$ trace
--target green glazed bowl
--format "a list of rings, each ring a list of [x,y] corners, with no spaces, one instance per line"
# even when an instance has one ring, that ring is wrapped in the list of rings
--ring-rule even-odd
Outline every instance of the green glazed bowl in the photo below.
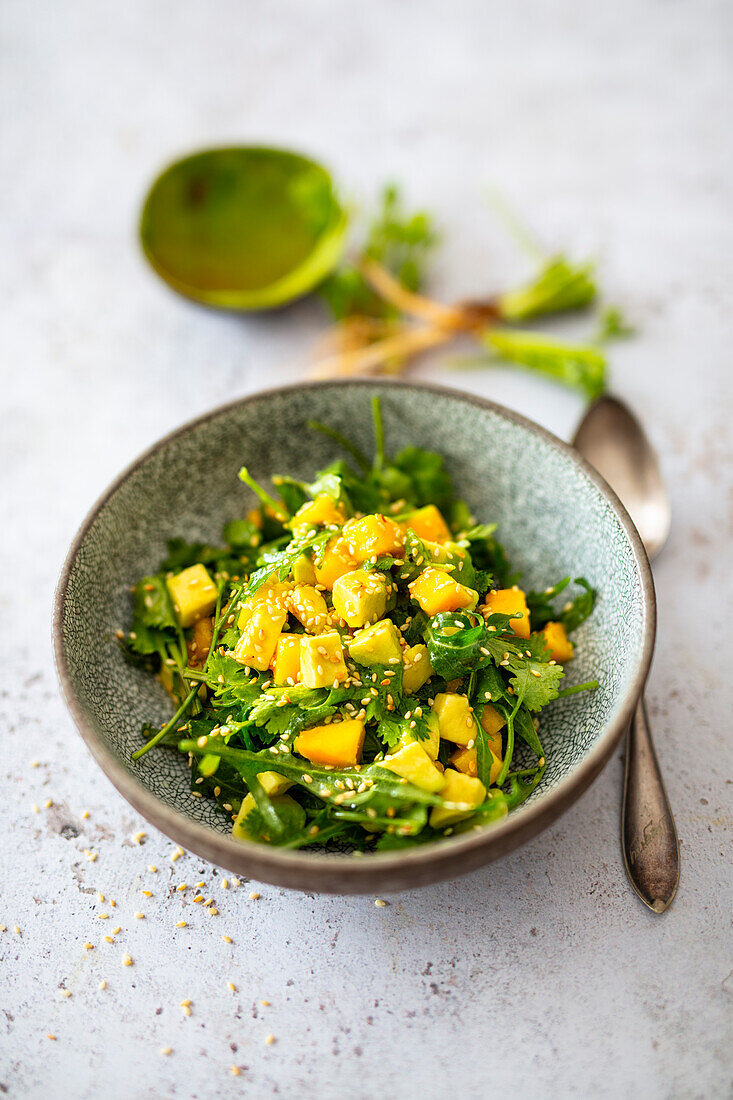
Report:
[[[148,261],[169,286],[185,296],[206,305],[240,311],[257,311],[279,307],[313,290],[332,271],[342,252],[348,220],[336,197],[330,175],[321,165],[299,154],[280,149],[255,146],[210,149],[174,162],[154,182],[143,205],[139,238]]]
[[[92,754],[121,794],[146,818],[183,847],[237,873],[287,887],[343,893],[389,891],[426,884],[469,871],[509,851],[544,829],[579,797],[605,765],[626,728],[648,672],[655,632],[655,599],[648,561],[632,521],[607,485],[570,447],[520,416],[487,401],[442,388],[388,380],[308,383],[260,393],[214,410],[161,440],[121,474],[87,516],[70,550],[57,591],[54,623],[56,660],[66,702]],[[501,821],[472,832],[403,851],[362,856],[286,851],[233,839],[213,802],[191,797],[185,757],[163,749],[131,762],[144,720],[163,722],[171,713],[171,703],[155,678],[126,664],[114,633],[130,626],[130,585],[159,564],[171,536],[204,541],[218,538],[223,523],[243,514],[253,502],[235,474],[243,463],[262,483],[277,472],[307,478],[337,456],[336,444],[305,427],[309,418],[321,420],[350,436],[368,454],[373,449],[370,402],[375,393],[381,397],[389,451],[417,442],[444,454],[456,486],[481,521],[497,521],[501,539],[529,587],[542,588],[562,575],[586,576],[600,592],[596,610],[575,635],[577,656],[567,669],[567,686],[597,677],[600,689],[557,700],[542,713],[542,734],[549,764],[542,782],[525,804]]]

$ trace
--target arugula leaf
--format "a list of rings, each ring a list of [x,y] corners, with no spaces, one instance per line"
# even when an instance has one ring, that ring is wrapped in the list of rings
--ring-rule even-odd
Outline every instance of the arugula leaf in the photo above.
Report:
[[[436,453],[414,446],[409,446],[397,454],[392,461],[392,465],[408,478],[410,482],[409,494],[401,493],[419,508],[432,503],[442,510],[449,506],[453,494],[451,478],[445,469],[443,457]]]
[[[574,631],[585,621],[592,612],[597,598],[597,593],[585,578],[579,577],[574,581],[585,590],[580,594],[563,609],[559,620],[564,626],[567,633]]]
[[[555,585],[546,589],[542,592],[531,590],[526,593],[526,600],[532,625],[536,630],[540,630],[548,621],[556,621],[556,612],[551,602],[570,584],[570,577],[565,577]]]
[[[510,588],[521,580],[521,572],[512,572],[504,547],[494,538],[493,533],[496,529],[497,524],[483,524],[474,526],[459,533],[457,542],[469,550],[474,567],[479,573],[496,580],[500,588]]]
[[[491,660],[501,660],[503,652],[516,646],[499,636],[509,629],[509,623],[514,616],[495,614],[489,615],[485,622],[481,620],[475,621],[466,613],[446,612],[437,615],[429,620],[423,635],[428,648],[430,662],[434,670],[447,680],[459,678],[469,672],[487,666]]]
[[[318,558],[318,551],[323,552],[327,543],[339,529],[332,527],[322,529],[291,540],[284,549],[270,553],[264,553],[258,560],[259,567],[251,574],[244,596],[245,600],[250,597],[275,573],[278,580],[283,581],[289,576],[296,561],[306,552],[315,550]]]

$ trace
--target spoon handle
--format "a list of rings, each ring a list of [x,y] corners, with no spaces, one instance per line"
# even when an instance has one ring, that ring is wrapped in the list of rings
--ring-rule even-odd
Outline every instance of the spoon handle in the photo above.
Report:
[[[627,874],[635,890],[643,902],[656,913],[663,913],[674,898],[679,880],[680,865],[678,839],[673,816],[667,798],[649,727],[643,694],[631,720],[627,736],[622,815],[622,847]]]

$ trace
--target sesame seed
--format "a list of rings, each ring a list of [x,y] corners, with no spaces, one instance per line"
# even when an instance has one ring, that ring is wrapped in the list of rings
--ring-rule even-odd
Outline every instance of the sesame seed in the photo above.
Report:
[[[122,962],[124,966],[129,966],[133,965],[133,961],[130,955],[126,954],[122,958]]]
[[[227,935],[223,935],[222,937],[223,941],[229,944],[233,942],[231,937]]]
[[[134,914],[135,918],[139,919],[143,919],[145,918],[145,914],[139,911]]]
[[[231,1075],[236,1076],[240,1076],[240,1068],[234,1064],[230,1066],[229,1071]]]
[[[47,1038],[52,1041],[57,1041],[57,1037],[55,1034],[49,1033],[48,1032],[47,1037]]]
[[[382,899],[380,898],[376,898],[374,903],[376,907],[385,907],[387,903]]]
[[[98,986],[98,990],[102,991],[106,989],[107,985],[106,979],[105,981],[104,979],[99,982]]]
[[[121,926],[115,926],[117,927],[113,929],[113,935],[117,935],[118,934],[122,931]]]
[[[153,865],[149,865],[148,868],[147,868],[149,872],[153,873],[157,873],[158,869],[157,866]]]
[[[33,803],[32,805],[31,803],[31,808],[32,812],[36,814],[40,812],[40,808],[37,804]]]
[[[104,938],[105,942],[111,943],[115,943],[113,936],[106,935],[102,938]]]
[[[71,991],[70,991],[66,989],[62,989],[61,992],[61,996],[65,998],[69,998],[72,996]]]
[[[183,920],[182,921],[176,922],[175,927],[178,928],[183,928],[187,927],[187,922]]]
[[[170,1047],[162,1047],[164,1048],[160,1048],[159,1054],[166,1056],[171,1054],[172,1052],[172,1048]]]
[[[274,1035],[270,1034],[264,1040],[266,1045],[271,1045],[275,1042],[275,1038]]]
[[[103,912],[98,914],[98,919],[109,919],[109,915],[107,912]]]
[[[261,896],[262,895],[258,892],[252,891],[254,892],[250,892],[249,896],[250,900],[258,900]]]
[[[83,819],[88,819],[90,815],[90,813],[88,810],[84,810],[81,815]]]
[[[227,987],[230,992],[237,992],[237,991],[236,987],[232,981],[228,981],[227,983]]]
[[[176,887],[176,892],[181,892],[186,890],[188,885],[184,882],[183,882]]]

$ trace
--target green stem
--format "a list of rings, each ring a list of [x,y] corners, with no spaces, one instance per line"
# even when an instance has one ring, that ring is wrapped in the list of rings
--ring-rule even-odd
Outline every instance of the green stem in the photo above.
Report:
[[[558,691],[558,698],[566,697],[586,690],[596,690],[599,686],[599,681],[593,680]]]
[[[319,432],[329,437],[351,455],[360,466],[365,473],[370,469],[370,463],[361,450],[339,431],[327,425],[317,421],[310,420],[306,422],[308,428]]]
[[[383,425],[380,400],[376,395],[372,400],[372,408],[375,439],[375,452],[374,467],[375,471],[381,470],[385,464],[384,432]]]
[[[249,472],[247,468],[243,466],[238,473],[239,478],[253,491],[258,498],[266,507],[270,507],[280,519],[285,520],[289,518],[288,514],[284,507],[283,503],[277,501],[264,489],[258,484]]]

